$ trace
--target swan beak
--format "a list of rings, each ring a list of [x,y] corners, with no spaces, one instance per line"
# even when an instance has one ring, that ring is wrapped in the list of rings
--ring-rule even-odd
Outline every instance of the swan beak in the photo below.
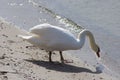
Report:
[[[99,52],[96,53],[99,59],[100,55]]]
[[[98,46],[98,51],[96,53],[99,59],[100,55],[100,48]]]

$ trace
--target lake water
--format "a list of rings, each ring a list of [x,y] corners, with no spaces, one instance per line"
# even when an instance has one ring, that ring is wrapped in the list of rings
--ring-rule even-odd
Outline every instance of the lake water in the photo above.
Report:
[[[101,53],[101,60],[103,64],[107,66],[112,72],[112,74],[115,74],[115,76],[119,77],[120,73],[120,1],[118,0],[1,0],[0,3],[0,16],[7,20],[8,21],[18,26],[22,29],[28,30],[30,28],[38,24],[45,23],[45,22],[58,26],[65,28],[72,32],[75,36],[79,33],[81,29],[85,28],[88,29],[94,34],[96,41],[99,45],[102,50]],[[97,61],[93,51],[92,51],[88,45],[89,44],[88,39],[84,46],[81,50],[73,51],[69,51],[75,56],[76,56],[82,60],[87,62],[92,65],[96,65],[97,63]]]

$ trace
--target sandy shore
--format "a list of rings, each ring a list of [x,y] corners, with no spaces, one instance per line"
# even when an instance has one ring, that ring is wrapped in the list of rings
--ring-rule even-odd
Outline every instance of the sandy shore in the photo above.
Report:
[[[64,54],[64,57],[67,59],[73,60],[73,63],[60,64],[59,56],[57,53],[52,56],[55,61],[55,63],[53,64],[48,62],[48,55],[46,51],[40,49],[35,47],[31,47],[27,48],[26,46],[30,46],[32,45],[25,41],[24,41],[16,36],[19,34],[26,34],[25,31],[23,31],[17,28],[13,25],[9,23],[8,23],[1,19],[0,22],[0,60],[0,80],[118,80],[116,79],[110,75],[103,73],[101,73],[97,72],[93,66],[87,64],[87,63],[80,61],[76,58],[69,55]]]

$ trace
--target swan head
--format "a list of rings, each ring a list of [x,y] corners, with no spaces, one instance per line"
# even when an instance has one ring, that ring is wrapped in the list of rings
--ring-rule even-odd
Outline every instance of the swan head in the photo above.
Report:
[[[94,46],[92,49],[95,51],[98,58],[100,57],[100,49],[98,45]]]

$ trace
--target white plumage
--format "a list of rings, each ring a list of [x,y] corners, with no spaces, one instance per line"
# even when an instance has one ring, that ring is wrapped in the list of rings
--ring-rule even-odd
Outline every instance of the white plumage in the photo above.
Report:
[[[78,39],[75,38],[73,34],[72,34],[68,31],[62,28],[48,24],[49,23],[43,23],[45,24],[41,24],[34,27],[29,30],[30,34],[30,36],[24,36],[20,35],[18,36],[26,40],[32,44],[39,47],[39,48],[44,49],[48,51],[49,51],[49,58],[50,62],[52,62],[51,57],[52,51],[60,51],[61,59],[62,63],[64,60],[62,55],[62,51],[69,50],[74,50],[82,48],[82,45],[83,47],[85,41],[85,37],[88,36],[90,40],[91,48],[96,52],[98,57],[100,57],[99,53],[100,51],[99,47],[96,44],[93,36],[91,32],[87,30],[86,29],[80,32],[78,36]]]

